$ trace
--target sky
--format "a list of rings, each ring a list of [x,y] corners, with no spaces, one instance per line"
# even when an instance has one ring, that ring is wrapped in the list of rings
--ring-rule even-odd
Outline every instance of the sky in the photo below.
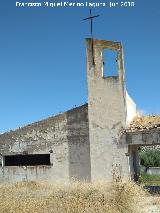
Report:
[[[18,3],[40,3],[44,6],[38,7],[23,7],[16,6],[16,0],[0,0],[0,98],[0,133],[8,131],[62,112],[87,102],[86,58],[86,53],[85,38],[90,37],[90,25],[88,21],[83,21],[89,14],[89,7],[86,6],[82,7],[47,7],[42,0],[19,0]],[[105,7],[100,6],[92,7],[92,13],[101,15],[94,20],[93,32],[94,38],[99,39],[118,41],[122,42],[124,49],[124,53],[126,76],[126,86],[129,94],[137,104],[137,109],[147,114],[160,114],[160,29],[160,0],[134,0],[135,6],[129,7],[120,6],[121,0],[88,1],[74,0],[69,3],[97,3],[106,3]],[[109,7],[110,2],[116,2],[119,4],[115,7]],[[62,2],[50,0],[49,3]]]

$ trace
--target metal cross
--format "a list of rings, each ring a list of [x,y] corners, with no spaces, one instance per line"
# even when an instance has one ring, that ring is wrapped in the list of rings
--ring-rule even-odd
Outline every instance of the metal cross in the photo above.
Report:
[[[100,16],[101,15],[98,15],[92,16],[92,10],[90,8],[90,16],[82,20],[90,20],[91,22],[90,21],[91,25],[91,35],[93,39],[93,19]]]
[[[94,49],[93,36],[93,19],[100,16],[101,15],[98,15],[92,16],[92,11],[90,8],[90,16],[82,20],[90,20],[91,28],[90,27],[91,33],[91,38],[92,44],[91,42],[92,50],[92,56],[93,62],[92,60],[93,65],[95,65],[94,56]]]

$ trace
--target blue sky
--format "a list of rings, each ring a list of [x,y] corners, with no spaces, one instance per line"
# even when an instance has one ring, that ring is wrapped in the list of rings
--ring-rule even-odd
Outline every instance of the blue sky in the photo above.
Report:
[[[0,93],[1,97],[0,114],[0,132],[7,131],[67,110],[75,106],[79,106],[87,101],[86,68],[86,59],[85,38],[90,37],[89,28],[89,23],[81,20],[89,15],[89,7],[75,7],[67,8],[61,7],[49,8],[43,7],[39,8],[15,7],[16,0],[0,0],[0,71],[1,75],[0,82]],[[135,7],[118,7],[114,8],[104,7],[97,7],[93,9],[93,14],[101,14],[94,22],[94,37],[98,39],[121,41],[124,47],[126,76],[126,84],[129,93],[136,103],[139,110],[143,110],[149,114],[156,114],[160,113],[160,43],[160,29],[159,25],[160,17],[160,0],[135,0]],[[18,2],[42,2],[42,0],[28,1],[30,0],[22,0]],[[100,1],[104,3],[110,1]]]

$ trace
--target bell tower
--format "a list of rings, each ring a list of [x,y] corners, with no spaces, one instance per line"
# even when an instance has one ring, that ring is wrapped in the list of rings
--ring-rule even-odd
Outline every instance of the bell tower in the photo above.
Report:
[[[106,180],[110,181],[116,176],[114,175],[120,176],[123,178],[129,177],[129,173],[128,158],[126,154],[128,151],[128,146],[124,144],[122,146],[119,141],[120,136],[119,134],[122,128],[125,128],[127,123],[126,97],[125,78],[123,48],[120,42],[115,42],[111,41],[101,40],[86,39],[87,47],[87,70],[88,92],[88,106],[89,128],[90,147],[91,165],[91,177],[92,181],[99,180]],[[103,60],[104,56],[103,53],[106,48],[111,51],[116,51],[116,59],[118,72],[117,76],[104,77],[104,64]]]

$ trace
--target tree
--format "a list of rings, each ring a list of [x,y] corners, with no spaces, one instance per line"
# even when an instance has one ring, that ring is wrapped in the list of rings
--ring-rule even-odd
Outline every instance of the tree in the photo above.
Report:
[[[139,152],[140,159],[141,165],[145,166],[146,167],[160,167],[160,149],[151,149],[141,148]]]

